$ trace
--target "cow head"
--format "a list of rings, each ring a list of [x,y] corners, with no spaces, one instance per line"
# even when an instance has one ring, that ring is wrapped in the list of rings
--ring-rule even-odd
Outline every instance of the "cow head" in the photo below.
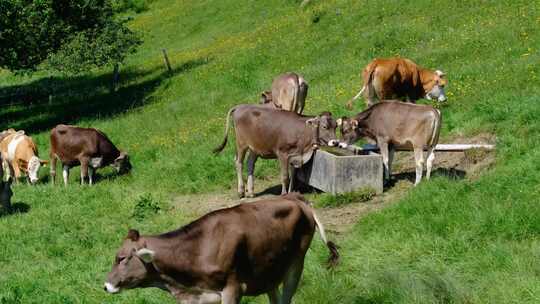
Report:
[[[36,156],[32,156],[26,165],[28,178],[31,184],[35,184],[39,179],[39,171],[42,165],[47,165],[48,161],[41,160]]]
[[[9,181],[4,181],[0,179],[0,205],[5,208],[3,209],[8,209],[9,211],[11,204],[11,198],[13,194],[11,187],[12,182],[11,178],[7,180]]]
[[[272,96],[272,92],[270,91],[263,91],[261,94],[260,100],[260,104],[267,104],[272,102],[273,100]]]
[[[121,152],[119,156],[115,159],[112,165],[117,171],[120,174],[128,173],[131,170],[132,166],[130,162],[128,154],[125,152]]]
[[[340,147],[345,148],[349,145],[357,141],[362,135],[358,127],[359,124],[357,120],[352,118],[342,117],[337,120],[337,124],[340,128],[341,138],[342,142],[339,145]]]
[[[426,99],[431,100],[435,99],[440,102],[443,102],[447,100],[445,93],[445,87],[447,83],[446,75],[440,70],[436,70],[433,74],[433,78],[424,85],[424,88],[426,92]]]
[[[313,129],[314,139],[314,143],[317,145],[326,145],[333,146],[338,144],[336,134],[337,122],[332,118],[332,114],[329,112],[322,112],[321,114],[313,118],[307,120],[306,124]]]
[[[105,291],[112,293],[117,293],[124,289],[132,289],[132,288],[148,286],[151,282],[152,273],[156,270],[152,264],[155,253],[146,247],[137,230],[129,230],[128,234],[119,250],[116,254],[112,269],[107,276],[104,286]]]

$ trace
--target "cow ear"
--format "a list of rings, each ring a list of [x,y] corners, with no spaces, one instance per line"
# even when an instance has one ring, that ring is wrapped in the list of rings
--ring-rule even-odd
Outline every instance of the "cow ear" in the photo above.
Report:
[[[143,248],[136,251],[136,255],[144,262],[146,263],[150,263],[154,260],[155,252],[147,248]]]
[[[352,122],[351,123],[354,128],[357,128],[359,123],[358,124],[358,120],[354,119],[350,121]]]
[[[127,239],[129,239],[135,242],[140,238],[140,235],[138,231],[134,229],[130,229],[126,238]]]
[[[338,127],[342,127],[341,126],[343,122],[342,118],[338,118],[336,121]]]
[[[308,119],[306,122],[306,125],[313,127],[317,127],[319,123],[319,117],[315,117],[315,118]]]

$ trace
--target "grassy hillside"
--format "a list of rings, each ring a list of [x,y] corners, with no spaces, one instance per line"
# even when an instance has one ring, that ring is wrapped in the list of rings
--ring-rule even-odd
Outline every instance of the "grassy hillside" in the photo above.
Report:
[[[112,170],[101,170],[101,181],[93,188],[77,186],[79,170],[72,170],[70,188],[48,186],[48,169],[42,172],[44,183],[34,187],[21,185],[14,188],[14,201],[19,213],[0,217],[0,303],[174,303],[166,293],[156,290],[137,290],[110,297],[101,289],[115,252],[130,226],[150,234],[172,229],[192,220],[185,212],[191,207],[174,205],[174,198],[181,194],[236,191],[232,144],[217,158],[209,151],[220,142],[227,110],[236,103],[257,103],[259,92],[268,87],[276,74],[286,71],[300,71],[310,83],[306,113],[330,110],[337,115],[350,115],[361,110],[360,103],[352,113],[342,106],[360,87],[360,69],[373,58],[399,55],[447,72],[449,79],[449,101],[443,108],[443,139],[489,132],[497,136],[496,165],[477,179],[456,180],[440,175],[410,191],[399,204],[361,220],[340,242],[343,261],[337,271],[329,272],[322,267],[326,254],[320,241],[314,241],[295,303],[538,303],[540,299],[540,202],[540,149],[540,105],[540,8],[535,1],[375,1],[315,0],[302,10],[296,0],[248,1],[228,0],[187,1],[153,0],[146,12],[135,15],[130,27],[144,34],[145,44],[121,69],[121,86],[117,93],[109,93],[110,71],[91,71],[77,78],[43,73],[28,77],[0,72],[0,90],[5,93],[26,92],[31,96],[10,107],[0,100],[0,130],[9,127],[24,129],[34,137],[44,158],[48,155],[48,130],[60,122],[100,128],[121,148],[129,151],[135,169],[129,176],[116,177]],[[277,175],[276,162],[260,160],[257,165],[256,191],[262,191],[259,179]],[[162,208],[154,215],[135,207],[143,196]],[[161,49],[166,48],[175,69],[171,75],[164,72]],[[244,303],[265,303],[265,297],[244,300]]]

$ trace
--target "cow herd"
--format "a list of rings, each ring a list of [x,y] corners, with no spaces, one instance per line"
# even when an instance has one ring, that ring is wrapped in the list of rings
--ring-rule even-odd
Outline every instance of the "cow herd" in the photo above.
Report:
[[[308,89],[306,79],[295,73],[286,73],[275,78],[270,90],[262,92],[259,104],[243,104],[232,107],[226,115],[225,131],[222,143],[214,151],[217,155],[227,144],[231,120],[235,135],[235,164],[238,185],[237,190],[240,197],[254,197],[254,169],[257,158],[270,158],[279,160],[282,191],[282,196],[258,201],[212,212],[177,230],[158,235],[144,236],[131,229],[116,255],[112,268],[103,287],[109,293],[140,287],[156,287],[170,292],[179,303],[238,303],[243,295],[267,294],[271,303],[290,303],[299,283],[305,256],[317,227],[330,253],[330,265],[336,264],[339,257],[337,247],[326,239],[323,227],[310,204],[299,194],[293,192],[295,171],[310,160],[315,150],[321,146],[339,146],[344,148],[362,138],[375,142],[381,150],[386,178],[390,178],[393,155],[396,147],[408,147],[414,150],[416,169],[415,185],[420,182],[425,162],[429,178],[441,124],[441,113],[431,106],[413,104],[420,98],[444,101],[445,76],[443,72],[424,69],[406,58],[375,59],[366,66],[362,74],[364,83],[361,90],[348,104],[363,94],[368,106],[366,110],[354,116],[337,118],[327,111],[314,115],[303,115]],[[51,182],[55,182],[57,161],[61,162],[64,184],[68,184],[70,168],[81,165],[81,184],[93,184],[95,170],[110,165],[121,174],[130,171],[131,165],[128,154],[119,150],[102,131],[60,124],[51,130],[49,161],[40,160],[34,141],[22,131],[10,129],[0,133],[0,177],[0,202],[5,209],[9,209],[12,178],[16,182],[25,174],[29,183],[34,184],[38,181],[40,167],[49,163]],[[243,167],[247,157],[247,188],[244,183]],[[424,149],[427,149],[427,158],[424,162]],[[336,136],[337,128],[341,134]]]

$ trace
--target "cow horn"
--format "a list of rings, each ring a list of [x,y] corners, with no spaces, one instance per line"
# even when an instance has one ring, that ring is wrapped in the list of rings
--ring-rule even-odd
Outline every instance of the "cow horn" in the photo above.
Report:
[[[152,262],[154,258],[155,254],[155,252],[147,248],[140,248],[136,253],[136,254],[143,262],[148,263]]]

